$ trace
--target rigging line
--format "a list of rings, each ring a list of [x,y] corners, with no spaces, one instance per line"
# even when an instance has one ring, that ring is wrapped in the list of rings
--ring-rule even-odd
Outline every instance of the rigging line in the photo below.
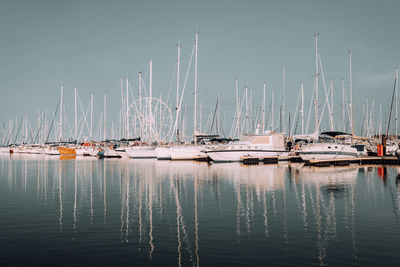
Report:
[[[35,144],[38,137],[40,131],[42,127],[42,123],[45,118],[45,113],[43,113],[43,117],[41,121],[40,120],[40,124],[36,135],[35,137],[34,142]]]
[[[311,114],[312,104],[315,93],[316,85],[314,80],[314,84],[311,98],[310,102],[308,115],[306,127],[306,131],[304,132],[308,133],[309,125]],[[318,105],[318,103],[315,104]],[[316,129],[318,129],[317,127]]]
[[[329,100],[327,98],[326,101],[325,101],[323,109],[321,113],[320,119],[318,123],[318,130],[320,125],[321,125],[325,109],[327,105],[327,103],[329,107],[329,102],[328,104]],[[328,93],[329,94],[331,90],[329,90]]]
[[[58,102],[56,110],[53,116],[53,117],[50,127],[48,134],[46,138],[45,143],[47,143],[52,129],[54,123],[55,117],[56,113],[57,114],[59,107],[61,99],[61,97]]]
[[[326,100],[325,100],[328,105],[328,110],[329,114],[332,114],[331,109],[328,98],[329,93],[330,89],[327,93],[325,78],[324,76],[324,72],[323,70],[321,58],[319,52],[318,54],[319,64],[320,66],[322,77],[323,84],[324,88],[325,96]],[[334,125],[333,118],[331,115],[329,117],[332,131],[334,129]]]
[[[211,135],[214,125],[214,123],[216,115],[219,102],[219,98],[217,98],[216,104],[213,117],[209,133]]]
[[[14,142],[13,142],[15,145],[18,136],[19,134],[20,129],[22,125],[23,119],[23,117],[22,117],[17,131],[16,135],[14,139]]]
[[[80,105],[81,111],[84,115],[84,121],[86,124],[86,125],[88,132],[90,132],[90,128],[87,121],[87,118],[90,107],[90,105],[88,105],[87,109],[86,114],[85,114],[80,98],[79,93],[77,93],[77,95],[78,101]],[[81,131],[81,133],[84,125],[82,121],[82,123]],[[80,137],[80,134],[79,135]]]
[[[393,92],[391,102],[390,112],[389,116],[388,125],[386,131],[386,137],[387,137],[390,126],[390,123],[392,114],[393,102],[396,89],[397,79],[395,79]]]
[[[175,76],[175,74],[177,71],[177,61],[175,64],[174,70],[171,77],[170,82],[169,88],[166,100],[165,102],[168,103],[170,98],[172,88]]]
[[[187,70],[185,77],[184,85],[181,94],[181,96],[178,107],[176,118],[173,129],[172,133],[175,133],[177,129],[178,119],[180,114],[181,108],[182,103],[184,94],[186,87],[189,74],[189,73],[193,59],[194,52],[195,48],[195,44],[194,43],[192,50],[191,56],[189,62]],[[170,142],[172,142],[173,134],[171,134]]]
[[[88,124],[87,119],[86,119],[88,115],[90,107],[90,105],[89,104],[86,111],[86,115],[83,109],[83,107],[78,93],[77,95],[78,101],[80,105],[81,111],[83,114],[83,120],[81,117],[78,125],[81,124],[81,128],[78,137],[78,139],[80,139],[84,126],[85,122],[86,123],[87,131],[90,132],[90,128]]]
[[[265,125],[268,125],[269,123],[269,118],[271,110],[272,104],[272,99],[271,99],[268,111],[267,116],[267,120]]]
[[[298,108],[300,100],[300,92],[302,91],[299,91],[296,107],[296,109],[294,110],[296,110],[294,119],[293,120],[291,131],[289,134],[291,136],[293,133],[294,125],[296,121],[296,128],[297,130],[297,126],[298,116],[299,118],[298,113]],[[297,121],[296,119],[297,117]],[[296,132],[295,130],[294,132]]]

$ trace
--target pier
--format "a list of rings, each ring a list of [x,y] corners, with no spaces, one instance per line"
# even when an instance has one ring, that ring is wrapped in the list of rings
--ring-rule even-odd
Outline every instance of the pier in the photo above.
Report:
[[[336,166],[349,166],[350,164],[369,165],[400,165],[400,161],[397,157],[391,156],[386,156],[382,157],[364,157],[348,159],[336,159],[318,160],[314,160],[306,161],[305,164],[307,166],[323,167]]]
[[[306,166],[325,167],[336,166],[348,166],[352,164],[365,165],[400,165],[400,159],[396,157],[392,156],[378,157],[366,157],[343,159],[317,159],[308,161],[304,161],[298,156],[285,156],[283,157],[267,157],[263,158],[257,157],[242,157],[241,162],[246,165],[257,165],[261,163],[264,164],[276,164],[283,161],[292,162],[304,162]]]
[[[246,165],[256,165],[261,163],[266,164],[276,164],[281,161],[294,162],[302,162],[301,157],[297,156],[281,156],[277,157],[243,157],[241,158],[241,162]]]

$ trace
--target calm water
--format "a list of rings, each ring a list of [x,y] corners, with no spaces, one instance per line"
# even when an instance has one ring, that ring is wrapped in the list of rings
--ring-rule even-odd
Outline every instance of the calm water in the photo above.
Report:
[[[175,162],[151,160],[100,160],[92,158],[81,158],[77,160],[61,160],[57,157],[35,156],[1,155],[0,161],[0,266],[31,265],[65,265],[76,266],[101,265],[116,266],[120,265],[209,266],[314,266],[333,266],[354,265],[367,266],[400,265],[400,181],[397,176],[400,168],[390,167],[385,170],[374,167],[359,167],[310,168],[295,164],[244,166],[237,164],[213,164],[190,162]]]

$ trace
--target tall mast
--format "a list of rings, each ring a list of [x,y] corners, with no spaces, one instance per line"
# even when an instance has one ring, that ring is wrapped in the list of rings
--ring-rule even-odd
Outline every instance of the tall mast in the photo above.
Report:
[[[263,87],[263,102],[262,113],[263,111],[262,116],[262,132],[264,135],[265,129],[265,106],[266,90],[266,83],[264,80]]]
[[[138,73],[139,85],[139,124],[140,126],[139,135],[142,139],[142,130],[143,124],[142,107],[142,73],[140,72]]]
[[[282,77],[282,102],[281,119],[282,124],[281,127],[282,131],[284,132],[286,131],[285,124],[285,66],[283,66]]]
[[[126,138],[129,138],[129,127],[130,129],[129,124],[129,96],[128,77],[126,77]]]
[[[271,131],[274,131],[274,92],[272,89],[271,96]]]
[[[319,124],[318,103],[319,103],[318,98],[318,88],[319,74],[318,55],[318,33],[316,33],[314,34],[315,40],[315,68],[316,66],[315,73],[315,104],[314,102],[315,108],[315,131],[318,137],[319,128]]]
[[[61,141],[63,137],[62,135],[63,131],[63,85],[61,85],[61,89],[60,102],[60,122],[59,137],[59,141]]]
[[[178,115],[179,97],[180,74],[180,60],[181,48],[181,44],[178,44],[177,47],[178,47],[177,64],[177,70],[176,87],[176,106],[175,110],[176,114],[176,118]]]
[[[304,86],[302,82],[301,85],[301,109],[302,125],[302,134],[304,134]]]
[[[106,135],[107,129],[106,124],[107,126],[106,121],[106,113],[107,115],[106,108],[106,102],[107,104],[106,100],[107,94],[106,92],[104,95],[104,119],[103,134],[103,138],[105,141],[107,137]]]
[[[342,132],[345,132],[346,131],[345,126],[345,105],[346,107],[345,98],[345,83],[343,78],[342,80]]]
[[[121,139],[124,136],[125,132],[125,109],[124,107],[125,103],[124,98],[123,81],[123,76],[120,76],[120,80],[121,98],[121,119],[120,117],[121,125],[120,133],[121,135]]]
[[[350,99],[349,98],[350,103],[351,119],[352,135],[354,135],[354,120],[353,109],[352,86],[353,85],[352,80],[352,54],[350,49],[349,52],[349,75]]]
[[[77,127],[78,129],[77,120],[77,89],[75,86],[74,91],[74,101],[75,117],[75,121],[74,119],[75,123],[74,122],[75,127],[74,138],[76,141],[78,137],[77,134]]]
[[[331,101],[330,105],[331,109],[330,109],[331,111],[330,116],[331,126],[331,130],[334,131],[334,122],[333,117],[334,113],[333,104],[333,95],[334,85],[332,79],[330,83],[331,96],[330,103]]]
[[[149,86],[149,130],[150,128],[149,135],[149,142],[151,145],[152,131],[152,120],[153,122],[152,113],[152,60],[150,60],[150,69]]]
[[[90,115],[91,119],[90,126],[90,137],[92,141],[93,139],[93,91],[91,94],[91,111]]]
[[[395,132],[396,138],[397,140],[398,130],[398,82],[396,82],[396,86],[395,91],[396,95],[395,96]],[[395,75],[396,81],[398,81],[399,77],[399,70],[396,66],[396,77]]]
[[[235,80],[236,98],[236,119],[237,119],[236,124],[236,128],[238,139],[240,136],[240,132],[239,134],[240,128],[240,110],[239,112],[240,106],[239,100],[238,83],[238,79]]]
[[[196,146],[197,144],[196,132],[197,130],[197,73],[198,55],[198,33],[196,30],[195,37],[195,72],[194,96],[194,127],[193,132],[194,142]]]
[[[245,117],[246,133],[249,133],[249,120],[248,122],[249,112],[248,114],[249,107],[248,92],[248,88],[246,85],[245,90],[245,96],[246,108]]]

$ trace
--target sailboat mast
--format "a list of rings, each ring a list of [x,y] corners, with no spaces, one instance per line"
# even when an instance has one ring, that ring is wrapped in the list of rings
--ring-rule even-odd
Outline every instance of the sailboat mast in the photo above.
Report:
[[[59,137],[59,141],[62,141],[63,135],[62,137],[63,131],[63,85],[61,85],[60,102],[60,122]]]
[[[319,127],[319,122],[318,99],[318,88],[319,74],[318,55],[318,33],[315,33],[314,38],[315,36],[315,68],[316,66],[315,73],[315,104],[314,102],[315,108],[315,131],[318,137]]]
[[[121,137],[123,137],[125,133],[125,115],[124,117],[125,112],[124,103],[125,103],[124,98],[123,81],[123,76],[120,76],[120,81],[121,99],[121,116],[120,120],[121,122],[120,129],[120,133]]]
[[[106,100],[107,94],[106,92],[104,95],[104,119],[103,134],[103,138],[105,141],[107,137],[106,134],[107,129],[106,126],[106,104],[107,98]]]
[[[240,128],[240,110],[239,112],[240,107],[239,100],[238,83],[238,79],[235,79],[236,99],[236,127],[237,135],[238,139],[240,136],[240,132],[239,134]]]
[[[152,135],[152,120],[153,122],[152,113],[152,60],[150,60],[150,66],[149,89],[149,130],[150,128],[149,135],[149,142],[151,145]]]
[[[271,105],[271,131],[274,131],[274,92],[272,89],[271,96],[271,102],[272,100]]]
[[[343,78],[342,80],[342,132],[345,132],[345,105],[346,107],[345,98],[345,83]]]
[[[396,83],[395,94],[395,132],[396,138],[397,140],[398,132],[398,82]],[[396,66],[396,81],[398,81],[399,75],[399,70]]]
[[[74,91],[74,102],[75,116],[74,123],[75,121],[74,125],[75,129],[74,135],[74,139],[77,140],[78,136],[77,135],[77,130],[78,126],[77,119],[77,89],[75,86]]]
[[[91,119],[90,128],[90,137],[92,141],[93,139],[93,96],[94,96],[92,91],[91,96],[91,111],[90,115]]]
[[[125,115],[126,119],[126,138],[129,138],[129,127],[130,129],[129,124],[129,89],[128,85],[129,81],[127,76],[126,79],[126,117]]]
[[[196,30],[195,37],[195,72],[194,97],[194,127],[193,132],[194,142],[196,146],[197,144],[196,132],[197,130],[197,74],[198,56],[198,33]]]
[[[140,124],[139,136],[142,138],[143,119],[142,112],[142,73],[140,72],[138,73],[139,85],[139,126]]]
[[[178,44],[177,47],[178,47],[177,60],[177,70],[176,87],[176,109],[175,107],[176,116],[178,116],[178,111],[179,101],[180,79],[180,62],[181,48],[181,44]]]
[[[263,107],[262,113],[263,111],[262,118],[262,133],[266,132],[265,131],[265,107],[266,91],[266,83],[264,80],[263,87],[263,105],[262,109]]]
[[[350,49],[349,52],[349,78],[350,100],[349,98],[350,103],[351,119],[352,134],[354,137],[354,120],[353,109],[352,86],[353,85],[352,78],[352,54]]]
[[[304,134],[304,86],[302,82],[301,85],[301,115],[302,121],[301,119],[302,123],[302,134]]]
[[[282,122],[281,128],[284,133],[286,131],[285,124],[285,66],[283,66],[282,77],[282,102],[281,119],[281,124]]]

